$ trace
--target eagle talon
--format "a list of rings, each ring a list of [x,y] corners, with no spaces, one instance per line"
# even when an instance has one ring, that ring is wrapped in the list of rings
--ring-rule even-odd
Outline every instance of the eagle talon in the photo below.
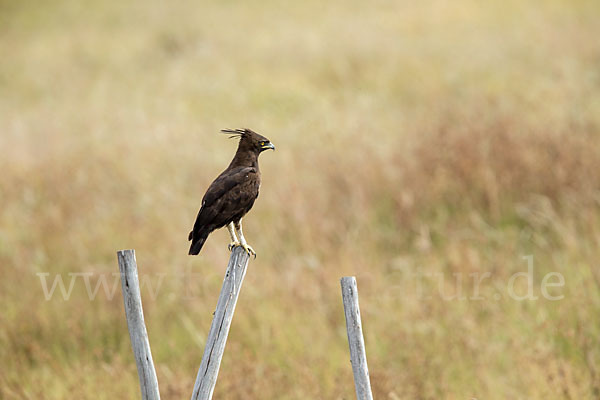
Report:
[[[235,241],[231,242],[228,246],[229,251],[233,251],[234,248],[238,246],[242,246],[241,245],[239,241]]]
[[[250,245],[246,244],[241,244],[240,246],[247,252],[249,256],[254,256],[255,259],[256,257],[256,253],[255,251]]]

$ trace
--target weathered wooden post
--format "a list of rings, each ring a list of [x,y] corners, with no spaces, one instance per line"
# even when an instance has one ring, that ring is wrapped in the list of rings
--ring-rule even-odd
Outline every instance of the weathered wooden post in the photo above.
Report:
[[[236,304],[249,262],[249,256],[243,248],[235,247],[231,255],[209,333],[192,395],[192,400],[210,400],[213,394]],[[138,372],[143,400],[160,400],[159,388],[150,348],[147,331],[144,320],[138,276],[134,250],[117,251],[127,323]],[[345,314],[348,338],[356,391],[358,400],[373,400],[367,364],[358,299],[357,283],[355,277],[345,277],[341,279],[342,296]]]
[[[235,247],[231,255],[209,333],[200,367],[198,373],[192,396],[192,400],[210,400],[212,397],[218,374],[236,304],[239,294],[246,272],[249,260],[249,256],[244,249],[240,247]]]
[[[355,277],[342,277],[341,282],[342,298],[344,307],[348,339],[356,392],[358,400],[373,400],[371,389],[367,362],[362,327],[359,305],[357,285]]]
[[[153,362],[146,328],[144,320],[135,255],[135,250],[123,250],[117,252],[118,258],[127,323],[138,372],[141,390],[142,400],[159,400],[160,397],[157,378]]]

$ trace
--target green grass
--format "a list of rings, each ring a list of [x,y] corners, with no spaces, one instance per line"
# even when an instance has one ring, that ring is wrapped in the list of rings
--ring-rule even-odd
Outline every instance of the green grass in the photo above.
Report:
[[[43,4],[0,1],[0,149],[0,273],[0,399],[136,398],[139,390],[120,294],[109,300],[102,290],[91,302],[79,277],[67,302],[58,293],[47,302],[37,273],[62,274],[92,272],[92,286],[101,274],[112,284],[117,267],[115,250],[135,247],[140,270],[155,286],[165,273],[156,299],[143,287],[144,309],[163,399],[190,396],[227,260],[227,232],[214,232],[199,257],[187,257],[187,236],[206,186],[229,162],[236,144],[217,132],[222,128],[251,127],[271,139],[278,151],[261,156],[263,183],[259,199],[244,225],[247,238],[260,255],[250,265],[221,368],[215,399],[348,399],[354,396],[338,278],[357,275],[373,391],[377,399],[592,399],[600,397],[600,275],[597,261],[600,257],[600,95],[598,5],[596,1],[482,2],[282,2],[238,3],[57,1]],[[535,301],[517,301],[508,297],[507,286],[512,274],[526,270],[525,255],[533,255]],[[541,280],[551,271],[563,274],[566,286],[550,291],[565,298],[551,302],[540,295]],[[490,273],[478,288],[483,300],[470,300],[477,287],[470,274]],[[444,300],[439,293],[456,294],[455,276],[461,277],[463,299]],[[528,287],[519,279],[514,289],[522,294]]]

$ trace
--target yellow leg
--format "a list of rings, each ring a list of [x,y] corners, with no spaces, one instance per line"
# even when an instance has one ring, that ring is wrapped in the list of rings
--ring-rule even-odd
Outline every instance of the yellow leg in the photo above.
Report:
[[[256,258],[256,253],[254,249],[247,243],[243,234],[242,227],[241,219],[235,224],[235,228],[239,237],[241,247],[243,247],[246,252],[250,255],[252,255]]]
[[[235,232],[233,223],[228,223],[227,228],[231,238],[231,242],[228,246],[228,249],[232,252],[233,248],[240,245],[240,243],[237,238]]]

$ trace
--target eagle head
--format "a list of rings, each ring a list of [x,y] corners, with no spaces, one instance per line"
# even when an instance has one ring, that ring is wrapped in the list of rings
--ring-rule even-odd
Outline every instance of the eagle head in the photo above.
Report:
[[[275,147],[270,140],[263,136],[255,132],[250,129],[246,128],[247,129],[223,129],[222,132],[224,133],[231,134],[230,138],[236,137],[240,137],[240,148],[244,148],[248,150],[256,152],[257,154],[270,149],[275,151]]]

